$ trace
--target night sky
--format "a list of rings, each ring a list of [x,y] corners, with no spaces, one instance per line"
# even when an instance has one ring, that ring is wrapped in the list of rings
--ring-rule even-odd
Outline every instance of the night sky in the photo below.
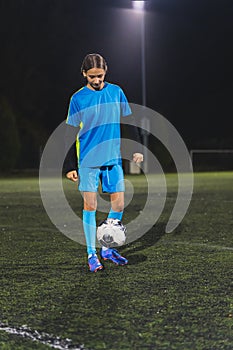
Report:
[[[124,90],[130,102],[141,104],[140,19],[139,15],[132,10],[131,0],[0,0],[1,53],[0,58],[0,97],[5,99],[15,116],[21,144],[21,152],[24,152],[25,166],[30,163],[35,155],[25,156],[29,144],[35,149],[44,144],[50,133],[65,119],[70,96],[85,83],[80,73],[81,61],[87,53],[98,52],[106,58],[109,69],[107,80],[120,85]],[[233,2],[222,0],[147,0],[146,5],[145,22],[146,54],[146,80],[147,106],[159,112],[175,126],[189,147],[233,148],[232,126],[233,122]]]

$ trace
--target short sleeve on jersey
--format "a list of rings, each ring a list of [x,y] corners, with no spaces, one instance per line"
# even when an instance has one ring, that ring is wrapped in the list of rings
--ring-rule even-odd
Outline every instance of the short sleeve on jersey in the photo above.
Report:
[[[78,127],[79,126],[81,121],[79,112],[80,110],[80,109],[77,103],[74,98],[73,96],[70,101],[68,113],[66,121],[66,124],[76,127]]]
[[[120,94],[121,110],[121,115],[122,117],[129,116],[129,115],[133,113],[132,112],[126,97],[123,91],[124,90],[120,90]]]

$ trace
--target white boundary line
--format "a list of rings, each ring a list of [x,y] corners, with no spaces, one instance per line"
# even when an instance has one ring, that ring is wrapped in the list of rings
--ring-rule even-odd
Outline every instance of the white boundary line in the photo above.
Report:
[[[48,346],[55,349],[62,350],[88,350],[83,344],[78,347],[74,345],[72,347],[72,340],[67,338],[62,340],[60,337],[45,333],[44,332],[40,333],[37,331],[30,328],[26,325],[19,327],[12,327],[3,323],[0,320],[0,331],[4,331],[10,334],[17,335],[22,337]],[[186,245],[189,246],[204,247],[208,249],[224,250],[229,251],[233,251],[233,247],[220,246],[216,245],[211,245],[207,243],[192,243],[180,241],[169,240],[164,240],[160,242],[161,245],[166,244]]]
[[[45,333],[44,332],[40,333],[38,331],[34,330],[33,330],[26,325],[24,325],[20,327],[13,327],[5,324],[0,321],[0,331],[4,331],[10,334],[20,336],[26,339],[46,345],[54,349],[65,350],[67,349],[72,350],[89,350],[86,348],[84,348],[84,345],[77,346],[73,345],[72,347],[72,340],[67,338],[65,339],[61,339],[60,337]]]

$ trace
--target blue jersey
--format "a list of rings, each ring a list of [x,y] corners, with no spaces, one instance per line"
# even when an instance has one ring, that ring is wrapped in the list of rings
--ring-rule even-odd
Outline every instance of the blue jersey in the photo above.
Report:
[[[103,89],[99,90],[92,90],[85,86],[78,91],[71,97],[67,119],[66,123],[75,127],[80,127],[80,130],[77,136],[77,140],[76,144],[77,148],[77,154],[79,167],[97,167],[117,164],[121,164],[120,139],[120,117],[130,115],[131,111],[126,96],[119,86],[105,82]]]

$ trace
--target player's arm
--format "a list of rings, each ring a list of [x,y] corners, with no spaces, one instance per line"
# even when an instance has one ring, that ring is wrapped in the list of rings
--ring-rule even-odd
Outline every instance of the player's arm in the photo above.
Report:
[[[127,122],[128,120],[129,124],[124,125],[125,132],[128,138],[134,141],[135,141],[136,147],[133,154],[133,161],[138,164],[142,162],[143,160],[143,153],[142,140],[141,135],[139,129],[135,124],[136,124],[134,116],[132,114],[128,116],[127,117]]]
[[[78,180],[78,162],[76,148],[76,142],[77,134],[79,130],[80,121],[79,114],[79,107],[76,93],[71,97],[70,101],[67,119],[66,118],[65,133],[65,153],[66,155],[63,167],[64,172],[67,178],[75,182]]]
[[[63,167],[63,170],[67,178],[75,182],[78,180],[78,170],[77,172],[78,166],[78,162],[76,148],[76,142],[77,128],[66,124],[65,135],[65,151],[66,155]],[[72,145],[70,146],[71,141],[72,141]]]
[[[124,126],[128,138],[136,142],[136,148],[134,153],[133,154],[133,161],[138,164],[142,162],[143,160],[142,144],[142,140],[141,135],[139,129],[136,125],[136,123],[135,119],[133,115],[127,99],[122,89],[121,91],[120,97],[121,105],[121,117],[123,118],[127,117],[128,124]]]
[[[142,139],[141,134],[139,129],[136,125],[136,123],[135,119],[133,115],[131,115],[127,118],[130,118],[131,125],[129,125],[129,136],[132,140],[136,141],[136,147],[133,154],[133,161],[138,164],[141,164],[139,163],[143,162],[143,154]]]

